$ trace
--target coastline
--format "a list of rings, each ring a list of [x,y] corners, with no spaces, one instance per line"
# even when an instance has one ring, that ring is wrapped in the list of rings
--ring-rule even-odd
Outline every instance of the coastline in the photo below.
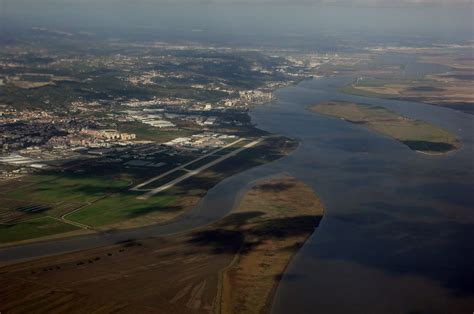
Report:
[[[441,156],[456,152],[462,148],[463,144],[455,135],[444,129],[436,125],[419,120],[414,120],[406,117],[396,112],[383,107],[369,105],[361,103],[334,101],[329,101],[306,106],[307,110],[331,118],[335,118],[356,125],[361,126],[377,134],[396,141],[406,146],[412,151],[432,156]],[[427,149],[423,150],[413,147],[416,143],[417,146],[427,146]],[[443,150],[438,151],[434,149],[442,149],[438,146],[446,146]],[[433,149],[429,149],[431,145]]]
[[[298,141],[276,135],[265,136],[265,138],[263,142],[245,152],[243,152],[202,173],[183,182],[178,188],[178,190],[183,189],[185,194],[194,189],[198,189],[199,195],[180,196],[180,202],[184,204],[178,215],[167,219],[160,218],[159,209],[157,214],[152,213],[140,218],[140,221],[133,223],[133,220],[129,220],[115,224],[97,227],[84,230],[78,230],[63,234],[56,234],[44,237],[33,238],[15,242],[8,242],[0,244],[0,248],[5,248],[34,243],[38,243],[76,237],[81,235],[94,234],[98,235],[111,232],[117,232],[137,229],[149,227],[158,227],[179,222],[181,218],[187,215],[207,195],[208,191],[225,179],[259,166],[272,162],[290,154],[298,147]],[[234,158],[240,161],[235,165]],[[213,169],[220,169],[217,172]],[[281,143],[286,143],[283,147]],[[152,218],[155,214],[156,218]]]
[[[211,304],[220,305],[213,310],[219,313],[236,313],[245,308],[254,313],[269,309],[282,276],[296,253],[318,226],[324,211],[321,203],[311,188],[290,176],[281,173],[271,177],[257,180],[244,196],[237,207],[218,222],[176,235],[132,240],[118,243],[114,245],[48,257],[2,267],[0,273],[7,284],[0,289],[4,295],[24,295],[24,301],[39,310],[51,296],[59,303],[68,300],[66,309],[81,303],[86,310],[88,306],[95,307],[100,300],[102,306],[112,309],[118,308],[141,309],[144,305],[165,309],[179,309],[184,313],[210,309]],[[160,293],[170,295],[165,299],[134,297],[118,303],[114,301],[139,283],[142,293],[151,296]],[[114,285],[114,296],[104,304],[103,300],[108,291],[99,288],[104,280],[109,284],[119,280],[121,285]],[[161,276],[167,276],[172,268],[183,279],[170,282],[158,280]],[[41,278],[41,284],[32,284],[24,288],[19,278],[30,281]],[[16,308],[16,303],[11,299],[4,299],[6,310]],[[88,273],[87,279],[77,277],[84,272]],[[255,206],[255,200],[266,207]],[[50,293],[50,288],[57,292],[53,297]],[[186,276],[189,272],[195,273],[192,277]],[[255,291],[250,291],[248,287],[254,287]],[[156,279],[150,281],[150,276]]]

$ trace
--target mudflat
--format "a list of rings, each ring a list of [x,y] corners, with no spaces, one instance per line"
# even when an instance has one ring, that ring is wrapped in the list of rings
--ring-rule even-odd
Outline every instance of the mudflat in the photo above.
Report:
[[[341,89],[342,92],[367,97],[395,99],[420,102],[450,108],[472,114],[474,113],[474,94],[472,93],[474,76],[474,60],[471,53],[459,52],[454,54],[448,50],[439,54],[429,55],[422,55],[418,58],[420,63],[446,66],[449,70],[444,73],[439,73],[427,75],[420,77],[405,78],[395,72],[393,75],[382,75],[375,73],[361,73],[358,79],[348,86]]]
[[[386,136],[390,137],[403,143],[411,149],[421,153],[434,154],[444,154],[461,148],[461,143],[457,137],[446,130],[432,124],[419,120],[415,120],[405,117],[383,107],[348,102],[332,101],[309,106],[311,111],[333,117],[337,117],[352,123],[366,127]]]
[[[109,246],[6,266],[0,269],[2,303],[1,310],[10,313],[40,312],[61,313],[75,313],[93,311],[97,313],[243,313],[257,313],[266,312],[270,309],[275,291],[286,268],[294,255],[319,224],[323,214],[323,206],[311,188],[291,177],[284,175],[260,182],[248,191],[237,208],[221,220],[211,225],[179,235],[145,239],[135,239]]]

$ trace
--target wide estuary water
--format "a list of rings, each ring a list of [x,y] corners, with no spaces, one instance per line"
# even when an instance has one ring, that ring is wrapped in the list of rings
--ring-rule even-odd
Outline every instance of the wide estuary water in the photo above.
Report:
[[[278,92],[279,103],[253,111],[253,119],[260,128],[300,139],[301,145],[293,155],[269,166],[280,171],[286,171],[312,186],[325,204],[326,213],[320,226],[290,265],[279,288],[274,309],[275,313],[469,313],[474,309],[474,228],[473,117],[456,111],[417,103],[372,99],[340,94],[336,90],[345,80],[328,78],[305,82]],[[444,156],[428,156],[412,151],[402,144],[356,125],[341,120],[308,113],[307,105],[325,100],[338,100],[355,101],[387,107],[409,117],[424,120],[442,126],[458,135],[465,144],[460,151]]]
[[[293,154],[277,161],[239,174],[223,181],[211,190],[198,206],[176,223],[139,229],[30,245],[0,250],[0,261],[5,262],[41,255],[58,253],[112,243],[117,241],[183,231],[215,220],[227,214],[239,198],[256,180],[281,173],[289,173],[313,187],[325,205],[325,215],[319,227],[291,263],[278,289],[273,312],[278,313],[471,313],[474,309],[474,165],[473,157],[474,117],[457,111],[418,103],[363,98],[339,93],[337,88],[347,83],[349,79],[323,78],[303,82],[296,86],[285,88],[275,93],[278,99],[275,103],[253,109],[251,113],[253,121],[262,129],[297,139],[302,143]],[[305,109],[308,105],[326,100],[346,100],[384,106],[412,118],[421,119],[441,126],[457,134],[463,142],[463,148],[455,153],[442,156],[429,156],[412,151],[402,144],[356,125],[311,113]]]

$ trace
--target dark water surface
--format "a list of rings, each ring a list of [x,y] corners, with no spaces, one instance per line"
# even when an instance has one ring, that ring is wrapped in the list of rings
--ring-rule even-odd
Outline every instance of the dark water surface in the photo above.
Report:
[[[29,245],[0,250],[0,261],[5,262],[87,248],[134,238],[140,238],[183,231],[214,221],[229,212],[235,202],[256,180],[284,172],[290,173],[314,188],[327,208],[322,223],[290,265],[279,287],[274,307],[274,313],[469,313],[474,309],[474,205],[473,116],[452,110],[418,103],[372,99],[337,93],[337,87],[347,83],[347,79],[325,78],[305,82],[276,92],[278,101],[273,104],[255,108],[251,113],[254,122],[262,129],[298,139],[302,142],[293,154],[277,161],[239,174],[223,181],[211,190],[198,206],[180,220],[172,224]],[[435,123],[457,134],[465,144],[461,150],[444,156],[429,156],[414,152],[404,145],[356,125],[311,113],[306,110],[307,105],[326,100],[358,101],[390,108],[407,116]]]
[[[278,92],[279,104],[256,109],[252,115],[259,128],[300,139],[302,144],[292,156],[278,162],[284,170],[301,179],[314,188],[325,204],[326,214],[320,226],[290,266],[279,288],[274,308],[275,313],[458,313],[474,310],[474,216],[473,117],[456,111],[416,103],[371,99],[339,94],[336,89],[345,80],[337,79],[323,79],[307,82]],[[457,134],[465,144],[460,151],[444,156],[428,156],[411,151],[402,144],[356,125],[349,124],[341,120],[307,113],[307,105],[325,100],[357,101],[386,107],[408,116],[435,123]]]

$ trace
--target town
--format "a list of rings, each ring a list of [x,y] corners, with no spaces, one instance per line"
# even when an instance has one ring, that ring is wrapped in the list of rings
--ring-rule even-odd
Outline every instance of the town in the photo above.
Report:
[[[246,112],[253,106],[262,105],[274,101],[273,90],[316,75],[323,64],[341,59],[336,55],[331,57],[326,54],[292,54],[287,51],[274,51],[266,52],[244,49],[239,50],[190,44],[181,45],[160,43],[145,45],[149,55],[140,58],[120,53],[83,59],[70,51],[54,50],[55,61],[41,61],[43,51],[25,47],[24,57],[10,54],[8,48],[0,57],[0,82],[2,89],[0,96],[0,180],[12,179],[36,172],[40,169],[50,169],[75,160],[91,159],[125,149],[135,150],[148,145],[156,145],[170,154],[180,154],[223,146],[229,138],[235,138],[254,129]],[[234,62],[243,58],[247,60],[232,72],[227,70],[236,66]],[[85,68],[79,74],[70,70],[74,65]],[[99,79],[86,72],[105,72]],[[116,51],[116,47],[104,46],[104,51],[111,50]],[[112,76],[107,75],[111,68],[116,73]]]
[[[297,147],[298,141],[261,130],[252,122],[249,111],[256,107],[264,106],[276,100],[275,90],[324,74],[335,75],[334,66],[356,64],[362,57],[334,53],[300,52],[283,49],[232,48],[198,44],[100,42],[93,50],[86,47],[81,39],[70,36],[67,42],[75,48],[65,49],[61,46],[36,47],[20,44],[6,45],[0,56],[0,200],[5,204],[0,210],[0,221],[3,225],[1,242],[42,239],[49,236],[64,236],[122,228],[131,228],[170,221],[187,212],[214,186],[226,178],[250,168],[268,163],[287,155]]]

